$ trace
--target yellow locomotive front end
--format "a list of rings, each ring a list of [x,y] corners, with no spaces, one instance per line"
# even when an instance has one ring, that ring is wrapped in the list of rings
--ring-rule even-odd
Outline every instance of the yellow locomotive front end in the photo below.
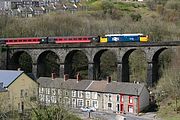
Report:
[[[144,35],[140,36],[140,42],[148,42],[149,39],[148,35]]]

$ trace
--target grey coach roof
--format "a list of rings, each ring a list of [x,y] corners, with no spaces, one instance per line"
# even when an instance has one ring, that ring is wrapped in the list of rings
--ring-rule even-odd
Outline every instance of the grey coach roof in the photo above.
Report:
[[[23,71],[8,70],[7,70],[0,70],[0,82],[3,82],[3,87],[6,87],[20,76],[23,72]]]

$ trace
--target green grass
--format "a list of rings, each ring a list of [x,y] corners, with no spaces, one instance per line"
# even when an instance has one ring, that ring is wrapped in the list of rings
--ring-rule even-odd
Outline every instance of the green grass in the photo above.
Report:
[[[175,104],[175,100],[169,99],[171,100],[167,100],[166,98],[166,102],[162,102],[160,106],[160,108],[158,112],[158,117],[162,118],[164,120],[180,120],[180,110],[179,113],[176,113],[175,107],[176,109]],[[178,107],[180,107],[180,100],[178,100]]]
[[[133,5],[134,4],[123,3],[119,2],[115,4],[114,3],[115,8],[125,11],[130,11],[134,8]]]

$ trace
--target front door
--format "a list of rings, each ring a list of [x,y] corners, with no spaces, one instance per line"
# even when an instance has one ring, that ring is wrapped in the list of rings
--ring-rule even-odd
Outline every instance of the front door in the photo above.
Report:
[[[120,106],[121,105],[117,104],[117,112],[120,112]]]
[[[123,112],[124,112],[124,104],[121,104],[120,107],[120,111]]]

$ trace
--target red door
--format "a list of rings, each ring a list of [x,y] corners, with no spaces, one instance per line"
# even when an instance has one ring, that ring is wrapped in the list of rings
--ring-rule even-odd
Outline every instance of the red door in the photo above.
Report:
[[[120,111],[123,112],[124,110],[124,104],[121,104],[120,107]]]

